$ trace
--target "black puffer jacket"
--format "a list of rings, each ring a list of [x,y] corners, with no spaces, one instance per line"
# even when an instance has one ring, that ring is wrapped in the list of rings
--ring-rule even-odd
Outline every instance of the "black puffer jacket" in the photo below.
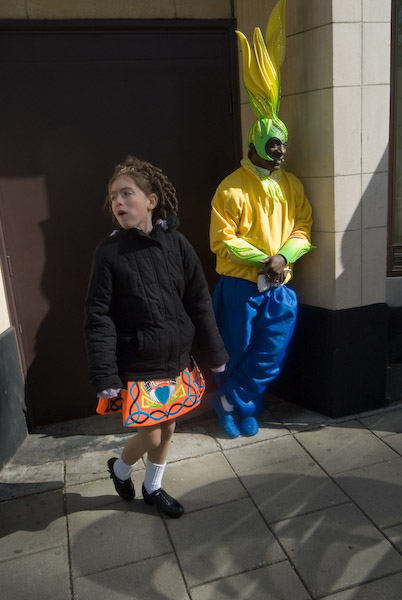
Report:
[[[195,334],[199,345],[209,359],[211,368],[227,363],[228,357],[216,325],[209,292],[199,259],[187,239],[172,226],[166,230],[160,225],[156,225],[149,236],[138,229],[121,230],[102,242],[95,251],[86,303],[85,330],[91,385],[97,393],[108,388],[122,388],[129,381],[167,378],[176,376],[191,363],[190,352]]]

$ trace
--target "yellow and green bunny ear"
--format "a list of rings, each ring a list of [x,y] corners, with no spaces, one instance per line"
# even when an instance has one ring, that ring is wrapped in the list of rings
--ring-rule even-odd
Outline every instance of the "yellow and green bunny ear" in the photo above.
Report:
[[[286,48],[285,17],[285,12],[286,0],[280,0],[275,6],[271,14],[267,25],[265,38],[266,42],[267,50],[276,69],[279,72],[284,61]]]
[[[258,153],[265,159],[270,160],[264,149],[267,141],[273,137],[278,137],[282,142],[287,140],[287,129],[278,116],[281,92],[280,70],[284,60],[286,47],[285,22],[285,10],[286,0],[279,0],[272,11],[267,26],[265,44],[260,29],[255,27],[253,41],[254,45],[251,50],[248,40],[241,32],[237,31],[242,46],[243,62],[243,81],[251,107],[258,119],[253,125],[249,133],[249,140],[253,141]]]

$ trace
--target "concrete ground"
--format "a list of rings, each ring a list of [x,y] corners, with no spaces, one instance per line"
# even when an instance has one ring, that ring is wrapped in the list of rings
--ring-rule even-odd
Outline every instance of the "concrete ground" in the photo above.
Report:
[[[185,421],[177,427],[163,486],[183,503],[186,515],[177,520],[160,517],[155,508],[146,506],[140,494],[145,465],[139,465],[132,474],[138,496],[131,502],[122,501],[116,494],[106,469],[107,458],[118,455],[129,434],[122,428],[119,416],[96,417],[40,428],[27,438],[11,462],[0,473],[0,595],[3,600],[114,600],[129,599],[152,600],[319,600],[402,600],[402,403],[381,411],[333,420],[272,398],[257,437],[229,440],[220,432],[214,415],[204,415],[203,420]]]

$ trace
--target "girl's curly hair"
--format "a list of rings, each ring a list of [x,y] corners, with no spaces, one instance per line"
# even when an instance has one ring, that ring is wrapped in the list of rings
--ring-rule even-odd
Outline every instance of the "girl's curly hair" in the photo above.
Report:
[[[178,202],[175,188],[159,167],[158,168],[143,160],[133,156],[128,156],[123,163],[116,165],[108,184],[108,191],[104,207],[112,213],[110,194],[110,189],[114,181],[121,175],[127,175],[131,177],[136,184],[147,196],[153,193],[157,194],[158,202],[152,214],[153,222],[159,219],[166,219],[172,216],[176,216],[178,211]]]

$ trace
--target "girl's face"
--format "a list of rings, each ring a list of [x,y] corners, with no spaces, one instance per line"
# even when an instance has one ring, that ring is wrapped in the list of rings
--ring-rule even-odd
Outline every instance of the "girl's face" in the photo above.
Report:
[[[148,196],[139,188],[131,177],[127,175],[119,175],[111,185],[109,195],[113,214],[120,225],[124,229],[138,228],[149,234],[152,230],[152,212],[158,201],[157,195],[153,193]]]

